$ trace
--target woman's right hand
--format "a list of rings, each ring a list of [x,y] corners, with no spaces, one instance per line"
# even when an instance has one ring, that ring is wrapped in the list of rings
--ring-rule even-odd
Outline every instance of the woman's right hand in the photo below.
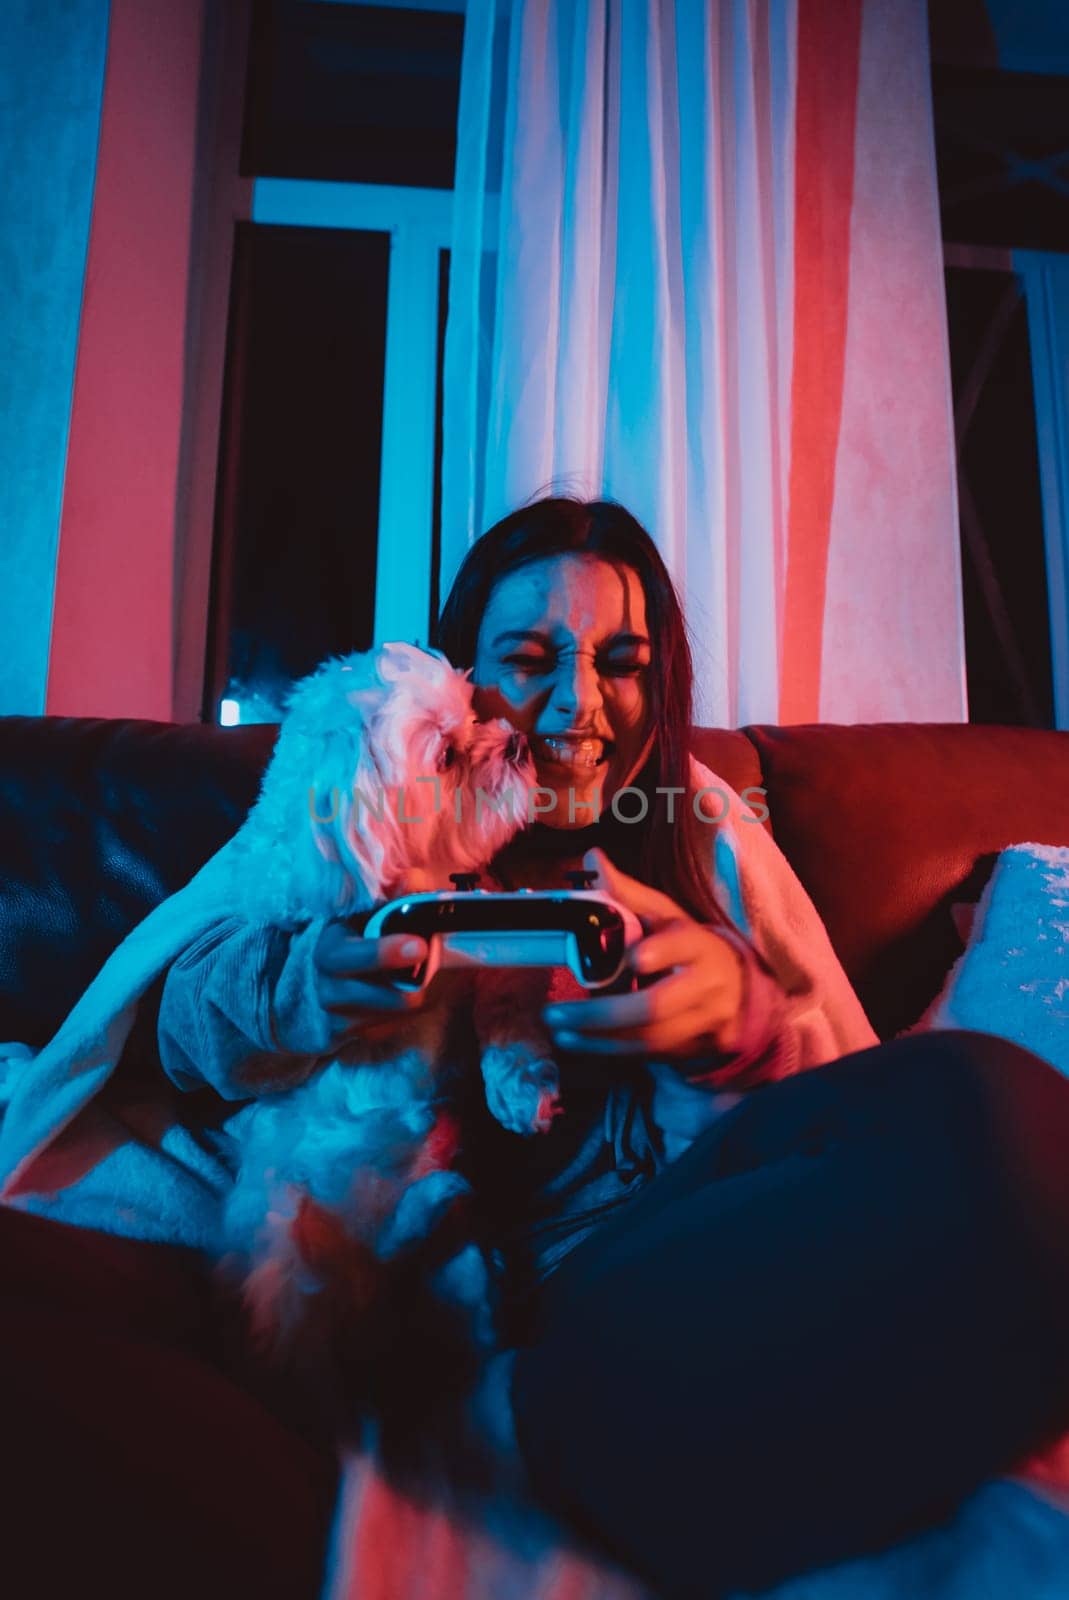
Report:
[[[386,1022],[422,1007],[426,991],[403,989],[397,986],[398,977],[408,974],[426,960],[429,951],[425,940],[408,935],[396,935],[375,939],[364,939],[343,921],[327,921],[315,945],[314,958],[317,997],[323,1010],[359,1029]]]

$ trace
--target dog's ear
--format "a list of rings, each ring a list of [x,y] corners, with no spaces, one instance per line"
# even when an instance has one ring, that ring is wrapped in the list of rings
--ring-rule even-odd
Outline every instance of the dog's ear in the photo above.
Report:
[[[387,692],[375,715],[373,729],[376,758],[386,781],[397,783],[419,776],[430,777],[441,769],[441,759],[445,751],[465,752],[471,741],[474,719],[471,707],[472,689],[465,675],[455,671],[443,656],[406,645],[394,644],[382,646],[376,666]]]
[[[407,858],[407,840],[403,838],[393,789],[385,783],[369,748],[365,745],[348,790],[340,794],[339,816],[319,847],[335,850],[354,887],[367,897],[360,904],[373,904],[382,899],[402,877]]]
[[[245,915],[289,927],[312,915],[343,915],[372,905],[376,897],[374,876],[365,877],[362,860],[345,847],[352,786],[366,750],[369,725],[389,694],[368,655],[331,659],[295,687],[256,803],[240,835],[247,859],[239,881]]]
[[[242,845],[249,856],[241,883],[246,915],[290,926],[308,915],[344,916],[380,901],[402,877],[415,841],[402,827],[396,809],[396,787],[417,775],[433,778],[445,749],[464,749],[471,736],[471,685],[440,653],[392,642],[376,651],[331,659],[295,687],[256,806],[242,831]]]

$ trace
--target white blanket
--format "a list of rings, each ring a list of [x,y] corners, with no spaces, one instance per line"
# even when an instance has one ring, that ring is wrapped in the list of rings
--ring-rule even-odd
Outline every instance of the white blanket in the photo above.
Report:
[[[573,1600],[657,1600],[645,1587],[563,1543],[536,1515],[495,1503],[473,1527],[451,1509],[447,1490],[431,1505],[419,1506],[390,1486],[369,1457],[349,1458],[334,1533],[334,1552],[322,1600]],[[1022,1484],[1000,1479],[977,1490],[947,1523],[874,1555],[850,1560],[732,1600],[1065,1600],[1069,1590],[1069,1516]],[[716,1538],[716,1505],[707,1520],[711,1548]]]
[[[50,1042],[28,1063],[25,1045],[0,1046],[0,1103],[8,1101],[0,1133],[0,1199],[103,1230],[213,1249],[213,1218],[230,1173],[221,1143],[197,1140],[176,1123],[146,1139],[134,1122],[100,1106],[97,1097],[116,1067],[133,1024],[138,1000],[182,950],[243,902],[239,884],[258,867],[261,847],[253,813],[236,835],[178,892],[152,911],[115,950]],[[709,873],[717,898],[766,959],[792,1000],[791,1023],[797,1034],[799,1071],[879,1042],[831,946],[821,919],[788,862],[739,795],[709,769],[692,762],[693,787],[719,788],[731,801],[725,821],[709,825]]]

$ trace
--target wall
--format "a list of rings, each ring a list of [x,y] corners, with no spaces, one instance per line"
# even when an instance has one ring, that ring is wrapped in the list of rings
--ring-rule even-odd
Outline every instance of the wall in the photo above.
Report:
[[[52,645],[46,707],[49,713],[170,719],[174,636],[173,553],[180,423],[186,364],[186,324],[203,0],[113,0],[93,210],[77,365],[55,592]]]
[[[74,369],[92,201],[108,30],[108,0],[4,0],[0,13],[0,280],[4,292],[0,304],[0,631],[5,643],[0,665],[0,714],[39,713],[44,710],[55,569]]]

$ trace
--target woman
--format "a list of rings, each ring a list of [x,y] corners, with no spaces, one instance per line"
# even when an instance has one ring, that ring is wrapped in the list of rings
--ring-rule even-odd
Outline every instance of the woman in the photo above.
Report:
[[[470,551],[443,611],[436,641],[457,666],[472,667],[482,713],[505,717],[530,738],[542,790],[540,818],[493,865],[506,887],[566,885],[568,872],[586,866],[645,922],[630,963],[649,985],[624,996],[561,999],[545,1013],[561,1055],[565,1111],[548,1136],[522,1145],[489,1125],[468,1158],[507,1264],[515,1358],[498,1365],[506,1424],[512,1420],[532,1483],[550,1507],[664,1595],[725,1594],[883,1545],[927,1524],[1069,1417],[1069,1166],[1069,1087],[1038,1058],[987,1035],[948,1033],[878,1044],[798,882],[738,796],[721,822],[724,789],[688,760],[692,673],[683,622],[666,570],[646,532],[619,506],[549,498],[506,517]],[[173,968],[163,994],[159,1037],[165,1067],[180,1081],[196,1072],[230,1094],[256,1043],[243,980],[251,965],[273,976],[253,1008],[287,1050],[305,1051],[420,1001],[391,987],[390,974],[426,954],[327,923],[289,937],[240,929],[205,962],[197,952]],[[708,815],[691,803],[707,787]]]
[[[687,758],[692,680],[682,616],[655,546],[622,507],[549,499],[506,518],[471,550],[442,614],[438,641],[458,666],[473,667],[482,711],[505,716],[530,738],[543,791],[542,819],[493,864],[506,885],[542,887],[585,865],[645,923],[630,959],[646,987],[608,998],[561,997],[546,1015],[560,1052],[565,1111],[548,1135],[519,1144],[488,1122],[466,1154],[507,1266],[509,1328],[518,1353],[497,1364],[502,1436],[514,1429],[532,1485],[554,1511],[665,1595],[725,1594],[883,1545],[934,1520],[977,1484],[1069,1419],[1069,1178],[1062,1157],[1069,1131],[1069,1087],[1038,1058],[987,1036],[951,1033],[878,1045],[801,887],[747,806]],[[314,921],[296,934],[229,919],[191,940],[162,983],[155,1031],[166,1078],[181,1103],[209,1085],[225,1107],[345,1035],[422,1003],[391,980],[426,953],[397,939],[363,940],[335,921]],[[200,1095],[200,1145],[217,1154]],[[224,1181],[225,1153],[201,1188]]]
[[[836,962],[816,961],[820,978],[779,996],[762,963],[732,938],[708,875],[709,849],[691,806],[680,805],[675,827],[651,804],[649,826],[581,825],[597,789],[604,809],[617,789],[695,788],[685,747],[691,718],[691,669],[683,623],[665,568],[641,527],[619,506],[549,500],[513,513],[471,550],[444,609],[437,641],[457,666],[472,666],[483,707],[529,734],[541,782],[557,802],[500,864],[525,882],[553,883],[593,844],[630,870],[626,877],[601,854],[581,858],[644,919],[649,934],[631,954],[637,971],[669,974],[633,995],[573,1002],[550,1013],[560,1048],[575,1053],[594,1106],[636,1061],[659,1058],[648,1136],[655,1181],[632,1184],[616,1169],[621,1204],[590,1229],[581,1203],[562,1258],[559,1179],[542,1267],[537,1333],[515,1359],[511,1404],[526,1466],[546,1499],[664,1594],[717,1593],[754,1586],[891,1541],[936,1519],[981,1481],[1069,1420],[1069,1085],[1036,1057],[984,1034],[943,1033],[877,1045]],[[829,1059],[812,1012],[834,1015],[841,1059],[738,1099],[718,1086],[749,1087]],[[765,834],[738,827],[747,849],[765,851]],[[660,1158],[696,1141],[665,1171]],[[536,1239],[545,1200],[530,1207]]]

